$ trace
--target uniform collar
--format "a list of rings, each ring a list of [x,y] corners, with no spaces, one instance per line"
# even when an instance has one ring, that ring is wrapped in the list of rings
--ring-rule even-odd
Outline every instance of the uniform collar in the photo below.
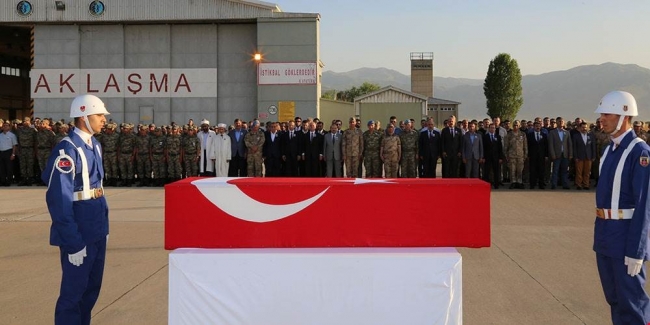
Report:
[[[80,128],[75,128],[73,132],[79,136],[83,141],[83,142],[92,147],[92,135],[86,132],[79,129]]]
[[[634,130],[630,128],[627,131],[615,138],[611,138],[612,142],[617,146],[620,146],[625,137],[631,132]]]

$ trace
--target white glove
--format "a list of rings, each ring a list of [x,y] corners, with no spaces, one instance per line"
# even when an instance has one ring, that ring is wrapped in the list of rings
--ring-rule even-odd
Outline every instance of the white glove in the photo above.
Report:
[[[625,256],[625,265],[627,265],[628,266],[627,271],[628,275],[632,276],[633,277],[639,274],[643,264],[643,259],[636,259]]]
[[[79,265],[83,264],[83,258],[87,256],[86,251],[86,247],[85,247],[80,251],[78,252],[73,254],[69,254],[69,262],[74,265],[77,266],[81,266]]]

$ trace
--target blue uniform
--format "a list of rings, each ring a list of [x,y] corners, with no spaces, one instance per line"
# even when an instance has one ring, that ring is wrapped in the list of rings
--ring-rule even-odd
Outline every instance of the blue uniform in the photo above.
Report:
[[[650,147],[644,142],[638,141],[634,132],[628,131],[623,138],[619,146],[615,149],[613,143],[606,148],[601,163],[600,177],[596,192],[596,207],[604,210],[610,215],[610,219],[596,218],[595,224],[593,248],[596,254],[599,273],[606,300],[610,306],[613,324],[648,324],[650,320],[650,300],[644,289],[646,272],[644,265],[637,276],[632,277],[627,274],[627,267],[624,263],[624,257],[646,260],[650,257],[648,247],[648,232],[650,225],[650,207],[648,203],[648,196],[650,173]]]
[[[50,236],[50,245],[59,246],[62,269],[62,279],[60,292],[55,311],[55,324],[90,324],[91,311],[99,295],[102,281],[106,248],[106,239],[108,232],[108,208],[102,192],[92,191],[87,189],[101,189],[104,173],[101,156],[101,146],[95,138],[91,136],[91,145],[87,145],[81,137],[74,132],[70,132],[69,139],[65,139],[57,144],[48,160],[47,166],[42,175],[43,182],[48,185],[46,200],[52,221]],[[81,251],[85,246],[87,255],[79,267],[69,263],[68,255]]]

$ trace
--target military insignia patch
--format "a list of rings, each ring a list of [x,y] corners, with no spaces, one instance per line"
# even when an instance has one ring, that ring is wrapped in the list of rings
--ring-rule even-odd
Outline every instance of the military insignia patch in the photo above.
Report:
[[[58,156],[54,163],[56,169],[60,172],[66,174],[72,172],[74,169],[74,165],[71,159],[71,157],[65,155],[63,156]]]
[[[640,165],[643,167],[647,167],[649,164],[650,166],[650,157],[647,152],[648,151],[644,151],[642,154],[642,156],[640,158]]]
[[[628,110],[628,106],[626,105],[623,106],[623,111],[627,112]]]

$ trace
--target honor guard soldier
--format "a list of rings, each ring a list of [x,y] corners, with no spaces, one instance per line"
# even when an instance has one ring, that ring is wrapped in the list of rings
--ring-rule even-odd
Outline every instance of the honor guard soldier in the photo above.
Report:
[[[610,135],[612,141],[604,150],[600,165],[600,178],[596,191],[596,213],[593,248],[596,253],[597,265],[606,300],[611,308],[612,324],[648,324],[650,320],[650,300],[644,289],[646,276],[644,261],[649,258],[648,243],[648,236],[650,224],[650,209],[648,205],[648,192],[650,176],[650,147],[632,131],[632,118],[638,115],[636,100],[629,92],[613,91],[603,97],[596,111],[600,115],[603,131]]]
[[[50,236],[50,245],[59,246],[62,275],[60,294],[55,307],[55,324],[90,324],[91,312],[98,298],[101,289],[109,227],[107,203],[105,199],[102,184],[104,173],[101,155],[101,145],[92,135],[98,133],[106,122],[105,115],[109,114],[101,100],[93,95],[80,95],[72,101],[70,117],[74,118],[75,128],[73,132],[56,145],[41,176],[43,182],[47,184],[46,201],[52,221]]]

